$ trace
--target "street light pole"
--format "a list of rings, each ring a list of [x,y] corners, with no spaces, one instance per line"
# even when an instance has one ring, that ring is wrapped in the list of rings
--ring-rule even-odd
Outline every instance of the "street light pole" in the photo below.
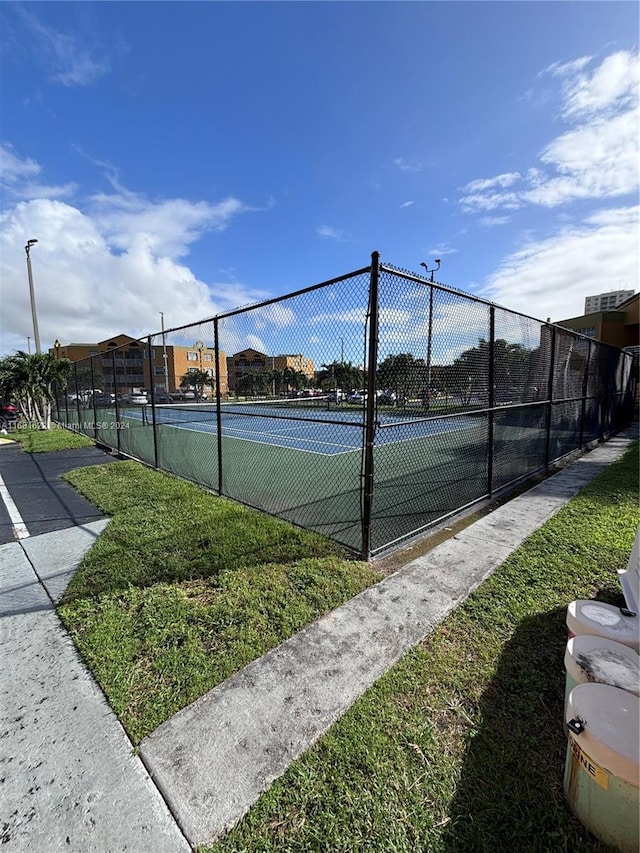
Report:
[[[164,312],[160,312],[161,320],[162,339],[163,351],[163,360],[165,379],[165,391],[168,392],[169,388],[168,368],[167,361],[168,359],[166,343],[166,337],[164,321]]]
[[[40,339],[38,326],[36,305],[34,288],[30,255],[30,250],[33,245],[39,241],[36,239],[29,239],[25,246],[30,294],[31,308],[33,324],[36,353],[41,353]]]
[[[434,288],[430,286],[429,301],[429,313],[428,328],[427,351],[426,374],[426,390],[423,396],[423,405],[425,412],[429,410],[430,405],[431,385],[431,380],[432,342],[433,320],[433,304],[434,296],[433,292]],[[436,267],[429,269],[426,263],[422,262],[421,264],[430,275],[430,283],[434,284],[434,273],[440,269],[441,259],[435,259]]]

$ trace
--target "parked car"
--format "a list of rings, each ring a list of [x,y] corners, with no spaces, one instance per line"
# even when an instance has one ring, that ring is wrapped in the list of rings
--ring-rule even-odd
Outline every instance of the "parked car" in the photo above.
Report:
[[[94,405],[97,407],[109,407],[115,405],[115,394],[104,394],[94,394],[92,398],[89,399],[89,405]]]
[[[174,401],[191,401],[195,400],[195,391],[185,391],[181,389],[177,389],[176,391],[170,393],[170,398]]]
[[[154,395],[154,402],[158,404],[167,404],[172,402],[171,396],[166,392],[156,391]]]
[[[348,396],[347,401],[352,404],[364,404],[367,399],[367,393],[365,389],[361,389]]]
[[[136,405],[146,405],[149,401],[146,392],[133,392],[131,393],[123,394],[120,399],[122,403]]]
[[[338,403],[344,400],[346,395],[344,393],[341,389],[333,389],[328,392],[327,397],[328,402]]]
[[[381,405],[391,406],[395,406],[397,402],[397,397],[396,393],[392,390],[385,390],[379,394],[378,399],[378,403]]]
[[[17,407],[11,403],[5,402],[0,402],[0,429],[5,429],[8,427],[12,427],[16,425],[20,417]]]

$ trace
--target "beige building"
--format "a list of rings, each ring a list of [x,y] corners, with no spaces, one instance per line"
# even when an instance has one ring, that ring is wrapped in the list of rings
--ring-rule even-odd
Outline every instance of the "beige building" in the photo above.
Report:
[[[194,370],[203,370],[215,380],[215,351],[213,347],[197,346],[190,347],[156,344],[149,348],[147,341],[139,341],[123,333],[96,343],[71,343],[52,347],[49,351],[53,356],[69,358],[72,362],[81,362],[93,356],[91,363],[87,362],[83,377],[83,384],[101,389],[107,393],[129,393],[133,391],[153,388],[155,392],[171,392],[179,388],[183,376]],[[220,394],[228,394],[226,353],[219,351]],[[92,365],[93,367],[93,384],[90,383]]]
[[[271,356],[251,348],[247,348],[227,358],[227,368],[228,386],[230,391],[239,391],[238,385],[246,374],[267,374],[271,376],[274,370],[283,373],[286,369],[305,374],[312,381],[315,373],[313,360],[308,358],[301,354],[283,354],[275,356]]]

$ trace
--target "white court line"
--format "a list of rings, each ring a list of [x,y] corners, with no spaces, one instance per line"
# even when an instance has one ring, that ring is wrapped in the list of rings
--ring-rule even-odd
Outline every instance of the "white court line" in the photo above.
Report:
[[[6,507],[12,523],[14,531],[18,539],[28,538],[30,535],[24,522],[0,474],[0,495]]]

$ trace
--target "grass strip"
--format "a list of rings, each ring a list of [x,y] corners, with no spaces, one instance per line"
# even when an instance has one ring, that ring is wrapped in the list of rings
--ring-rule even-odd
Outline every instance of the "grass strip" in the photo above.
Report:
[[[50,430],[40,430],[38,426],[18,427],[13,430],[6,437],[18,442],[26,452],[33,453],[64,450],[92,446],[96,443],[93,440],[82,434],[70,431],[53,424]]]
[[[283,775],[221,843],[201,849],[210,853],[276,853],[305,853],[313,851],[388,853],[496,851],[605,851],[572,816],[564,801],[562,782],[566,742],[562,727],[566,605],[575,598],[593,598],[623,604],[616,572],[627,564],[638,522],[638,444],[608,468],[527,541],[423,642],[373,686],[327,734]]]
[[[112,519],[82,563],[57,609],[81,652],[129,734],[136,743],[174,713],[329,610],[337,606],[379,579],[380,574],[365,564],[346,559],[340,547],[322,537],[208,493],[195,486],[129,461],[73,470],[64,477]]]

